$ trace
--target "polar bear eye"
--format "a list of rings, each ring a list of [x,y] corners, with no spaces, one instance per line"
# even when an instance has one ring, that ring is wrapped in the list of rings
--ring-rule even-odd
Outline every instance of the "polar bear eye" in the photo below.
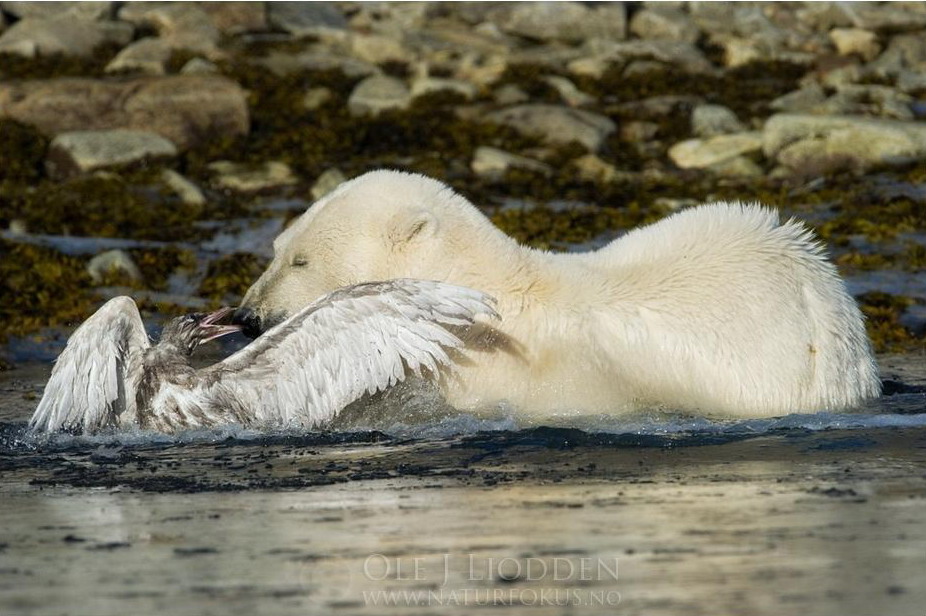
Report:
[[[308,260],[305,256],[298,255],[293,258],[291,262],[291,266],[296,267],[303,267],[308,265]]]

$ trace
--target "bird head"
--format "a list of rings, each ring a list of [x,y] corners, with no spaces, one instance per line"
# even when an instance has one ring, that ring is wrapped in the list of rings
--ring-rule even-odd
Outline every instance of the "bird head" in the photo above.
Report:
[[[231,314],[235,310],[229,307],[225,307],[211,313],[194,313],[175,318],[168,322],[163,329],[160,342],[174,345],[190,354],[200,345],[212,340],[241,330],[241,325],[222,325],[218,323]]]

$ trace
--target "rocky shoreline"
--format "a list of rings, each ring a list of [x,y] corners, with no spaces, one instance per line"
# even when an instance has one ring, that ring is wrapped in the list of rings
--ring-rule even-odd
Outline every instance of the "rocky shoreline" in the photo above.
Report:
[[[879,351],[923,351],[926,293],[913,280],[926,264],[926,78],[926,2],[800,3],[270,3],[0,2],[0,295],[0,337],[7,339],[80,322],[104,296],[127,289],[151,312],[165,315],[198,304],[235,303],[265,262],[269,237],[290,217],[345,179],[377,167],[408,169],[440,178],[480,205],[507,233],[534,246],[562,250],[592,246],[627,229],[707,199],[759,200],[807,220],[828,244],[869,318],[869,330]]]

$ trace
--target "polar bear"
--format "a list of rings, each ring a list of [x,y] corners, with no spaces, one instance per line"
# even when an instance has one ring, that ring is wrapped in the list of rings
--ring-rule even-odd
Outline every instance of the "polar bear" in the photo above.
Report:
[[[451,406],[475,412],[509,404],[526,420],[599,413],[618,414],[652,406],[716,416],[759,417],[851,407],[880,393],[880,381],[860,311],[809,230],[794,220],[781,224],[775,211],[756,205],[714,203],[682,211],[656,223],[632,231],[593,253],[557,254],[522,246],[495,227],[476,207],[442,183],[420,175],[376,170],[344,183],[309,209],[275,239],[273,261],[246,294],[234,319],[255,335],[335,288],[362,282],[406,277],[444,281],[474,288],[496,296],[501,320],[472,333],[457,377],[442,384],[442,392]]]

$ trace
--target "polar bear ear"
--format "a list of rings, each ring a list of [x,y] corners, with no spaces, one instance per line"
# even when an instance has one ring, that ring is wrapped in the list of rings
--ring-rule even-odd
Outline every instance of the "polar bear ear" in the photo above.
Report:
[[[389,224],[388,237],[393,245],[407,244],[413,240],[418,240],[433,236],[437,232],[438,224],[437,218],[429,211],[421,209],[414,209],[401,212],[392,217]]]

